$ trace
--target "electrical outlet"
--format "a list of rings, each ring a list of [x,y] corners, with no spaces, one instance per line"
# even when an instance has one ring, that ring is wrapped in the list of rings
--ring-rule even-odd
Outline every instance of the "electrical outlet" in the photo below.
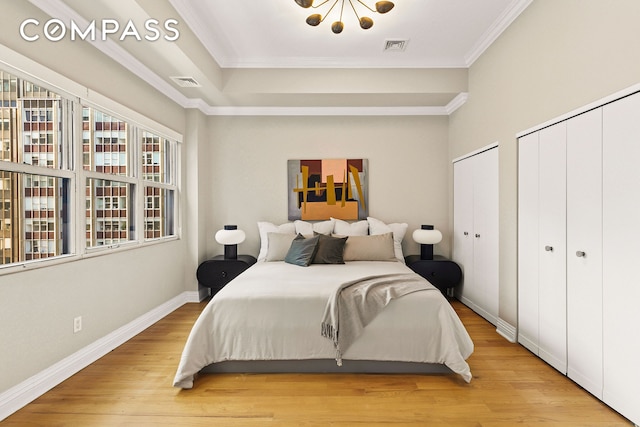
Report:
[[[75,316],[73,323],[73,329],[74,333],[77,333],[81,331],[82,329],[82,317],[80,316],[76,317]]]

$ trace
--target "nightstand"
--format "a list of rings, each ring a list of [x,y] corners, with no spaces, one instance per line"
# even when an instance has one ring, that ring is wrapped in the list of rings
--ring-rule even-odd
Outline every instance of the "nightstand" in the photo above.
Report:
[[[436,287],[446,296],[453,297],[453,288],[461,282],[462,278],[462,271],[457,263],[442,256],[434,255],[433,260],[424,260],[420,259],[420,255],[410,255],[404,258],[407,266],[426,279]]]
[[[225,259],[223,255],[218,255],[201,263],[198,268],[196,274],[199,284],[210,288],[212,297],[228,283],[256,262],[256,258],[249,255],[238,255],[236,259]]]

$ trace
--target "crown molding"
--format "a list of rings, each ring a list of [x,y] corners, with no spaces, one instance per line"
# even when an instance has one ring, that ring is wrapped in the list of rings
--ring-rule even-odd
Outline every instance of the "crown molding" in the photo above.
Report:
[[[444,107],[447,114],[448,115],[450,115],[463,105],[465,104],[468,98],[468,93],[466,92],[461,92],[451,101]]]
[[[195,11],[193,4],[190,4],[188,0],[168,0],[171,5],[181,17],[197,38],[201,38],[202,45],[209,53],[217,64],[222,68],[227,68],[228,66],[225,59],[228,55],[225,50],[224,46],[231,46],[230,41],[225,37],[224,43],[213,37],[207,36],[211,33],[206,29],[211,23],[203,22],[200,15]]]
[[[225,59],[219,60],[220,58],[216,56],[216,61],[220,63],[223,68],[251,68],[255,69],[268,68],[280,68],[297,69],[312,68],[316,69],[331,68],[361,69],[392,68],[402,69],[425,68],[441,68],[445,69],[454,68],[467,68],[466,63],[462,60],[458,60],[455,58],[448,58],[418,59],[409,63],[397,64],[391,56],[386,61],[376,60],[369,60],[360,58],[322,57],[295,57],[267,58],[236,59],[232,60]]]
[[[532,2],[534,0],[513,0],[509,7],[506,9],[483,35],[470,51],[465,56],[466,67],[470,67],[493,43],[511,24]]]
[[[221,106],[219,107],[210,107],[206,109],[205,114],[213,116],[439,116],[448,115],[445,107],[432,106],[418,107],[243,107]]]

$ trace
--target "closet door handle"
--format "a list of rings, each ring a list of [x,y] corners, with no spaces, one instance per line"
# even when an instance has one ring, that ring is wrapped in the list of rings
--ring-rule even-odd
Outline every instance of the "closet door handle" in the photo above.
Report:
[[[554,251],[553,250],[553,247],[552,246],[548,246],[548,245],[544,247],[545,251],[550,252]]]
[[[577,257],[582,257],[582,258],[586,257],[586,253],[583,251],[577,251],[576,254]]]
[[[477,238],[480,238],[480,234],[475,234],[476,239]]]
[[[469,234],[469,233],[465,231],[463,234],[466,236],[470,235]]]

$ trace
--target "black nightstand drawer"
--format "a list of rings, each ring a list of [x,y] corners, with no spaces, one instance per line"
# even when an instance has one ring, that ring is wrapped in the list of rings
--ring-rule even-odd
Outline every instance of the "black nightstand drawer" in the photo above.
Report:
[[[430,282],[444,294],[447,295],[447,289],[453,288],[459,284],[462,278],[462,272],[458,264],[446,258],[439,256],[434,256],[434,260],[421,260],[419,255],[410,255],[405,258],[407,266]]]
[[[211,295],[213,295],[221,289],[228,283],[256,262],[254,257],[247,255],[238,255],[237,259],[226,259],[222,256],[217,256],[201,263],[198,268],[196,275],[199,283],[203,286],[211,288]]]

